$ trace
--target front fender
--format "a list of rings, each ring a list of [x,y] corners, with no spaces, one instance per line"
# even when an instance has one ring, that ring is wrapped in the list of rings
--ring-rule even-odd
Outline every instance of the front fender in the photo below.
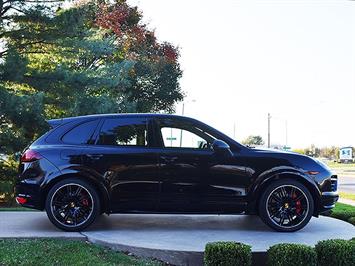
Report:
[[[255,213],[257,209],[258,200],[260,197],[263,191],[272,181],[281,179],[282,178],[294,178],[300,182],[308,188],[314,199],[315,203],[315,210],[317,209],[320,197],[321,197],[321,192],[316,183],[311,176],[306,173],[301,169],[286,166],[284,167],[276,167],[268,170],[262,173],[255,178],[255,181],[250,189],[248,194],[249,202],[249,206],[248,208],[250,213]]]

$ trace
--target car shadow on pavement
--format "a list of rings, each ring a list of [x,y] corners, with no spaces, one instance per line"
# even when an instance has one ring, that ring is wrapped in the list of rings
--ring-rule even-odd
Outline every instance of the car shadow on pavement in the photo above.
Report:
[[[111,215],[101,215],[91,227],[84,231],[113,230],[117,231],[122,230],[167,230],[171,231],[178,230],[229,230],[243,229],[245,231],[273,231],[262,222],[258,216],[252,215],[220,215],[169,215],[161,214],[157,215],[145,214],[140,215],[134,214],[115,214]]]

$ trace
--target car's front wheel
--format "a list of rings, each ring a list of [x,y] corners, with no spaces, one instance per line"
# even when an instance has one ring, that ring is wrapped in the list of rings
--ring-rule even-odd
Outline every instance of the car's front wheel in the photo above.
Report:
[[[66,231],[81,231],[94,222],[96,218],[100,213],[100,203],[98,195],[95,189],[88,183],[80,179],[70,178],[61,181],[55,184],[50,190],[46,199],[45,207],[49,220],[57,227]]]
[[[312,217],[314,209],[314,202],[311,194],[307,188],[301,183],[295,180],[289,179],[281,179],[270,184],[263,192],[259,201],[259,214],[261,219],[268,225],[275,230],[283,232],[289,232],[296,231],[304,227]]]

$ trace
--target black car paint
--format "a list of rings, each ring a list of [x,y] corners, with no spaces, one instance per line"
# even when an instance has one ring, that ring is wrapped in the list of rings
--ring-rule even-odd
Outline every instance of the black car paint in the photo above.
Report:
[[[54,128],[34,142],[29,148],[37,151],[44,157],[40,160],[21,164],[19,179],[16,188],[16,194],[27,198],[28,202],[22,206],[43,210],[46,196],[50,188],[58,181],[68,177],[80,177],[92,183],[99,192],[103,212],[109,213],[124,212],[160,213],[243,213],[256,214],[259,197],[264,188],[272,181],[280,178],[291,177],[300,181],[310,190],[315,202],[315,216],[332,208],[339,197],[335,188],[331,188],[337,177],[326,166],[307,156],[289,152],[254,149],[243,146],[222,133],[203,123],[194,119],[180,116],[157,114],[112,114],[110,115],[96,115],[53,120],[49,122]],[[192,124],[229,145],[229,152],[210,149],[163,148],[158,124],[166,120],[183,124]],[[97,145],[97,137],[104,120],[113,118],[132,120],[146,120],[148,131],[148,147]],[[98,123],[87,145],[71,145],[62,142],[61,137],[71,129],[81,123],[97,119]]]

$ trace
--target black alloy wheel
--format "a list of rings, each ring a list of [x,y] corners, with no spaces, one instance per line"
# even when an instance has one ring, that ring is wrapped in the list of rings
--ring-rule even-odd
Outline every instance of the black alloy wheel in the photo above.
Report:
[[[54,225],[63,230],[68,231],[78,231],[82,230],[94,222],[94,221],[100,212],[100,204],[98,195],[94,188],[89,184],[79,179],[66,179],[59,182],[52,187],[47,196],[46,203],[46,211],[49,218]]]
[[[277,231],[288,232],[299,230],[305,226],[312,217],[314,209],[314,204],[313,199],[308,189],[302,184],[295,180],[286,179],[284,180],[279,180],[271,184],[263,193],[259,202],[259,214],[262,220],[268,225]]]

